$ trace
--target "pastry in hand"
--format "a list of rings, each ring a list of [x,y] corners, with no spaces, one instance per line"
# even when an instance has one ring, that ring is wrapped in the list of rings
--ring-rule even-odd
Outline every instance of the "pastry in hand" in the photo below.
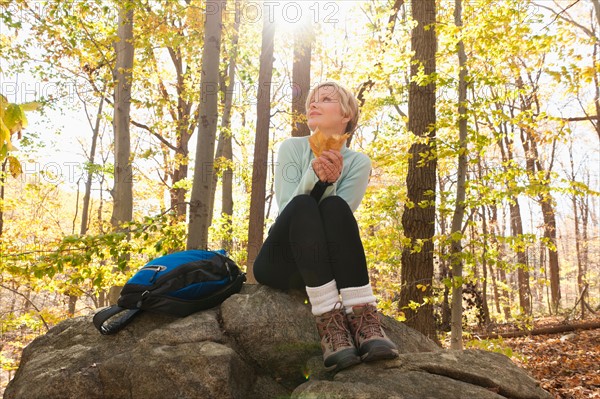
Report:
[[[350,133],[340,134],[335,134],[330,137],[326,137],[317,127],[315,131],[309,138],[310,147],[316,159],[321,156],[322,152],[331,149],[340,151],[343,146],[343,143],[350,137]]]

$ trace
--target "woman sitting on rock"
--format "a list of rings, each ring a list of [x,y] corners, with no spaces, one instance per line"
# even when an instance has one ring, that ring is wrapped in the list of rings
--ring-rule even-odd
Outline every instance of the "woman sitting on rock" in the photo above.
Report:
[[[312,89],[307,98],[307,122],[313,136],[293,137],[284,140],[279,150],[274,179],[275,192],[279,213],[254,263],[253,270],[257,282],[279,289],[306,289],[321,339],[324,363],[327,370],[340,370],[358,363],[398,357],[397,348],[382,329],[374,295],[370,284],[365,255],[354,213],[366,192],[371,168],[371,161],[367,155],[346,148],[346,138],[356,129],[359,113],[357,101],[351,92],[334,82],[325,82]],[[326,148],[337,145],[338,150]]]

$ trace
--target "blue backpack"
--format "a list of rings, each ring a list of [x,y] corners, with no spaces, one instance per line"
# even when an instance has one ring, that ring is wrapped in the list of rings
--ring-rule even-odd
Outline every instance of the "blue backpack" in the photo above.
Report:
[[[123,287],[117,304],[101,310],[94,315],[93,323],[102,334],[114,334],[129,324],[140,311],[144,310],[184,317],[192,313],[217,306],[230,296],[240,291],[246,278],[234,261],[227,257],[225,251],[188,250],[174,253],[154,259],[148,263],[132,276]]]

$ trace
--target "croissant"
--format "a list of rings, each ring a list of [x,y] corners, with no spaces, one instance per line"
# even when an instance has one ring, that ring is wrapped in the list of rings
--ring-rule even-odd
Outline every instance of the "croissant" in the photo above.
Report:
[[[340,134],[335,134],[330,137],[326,137],[317,127],[315,131],[309,138],[310,147],[313,152],[315,158],[321,156],[322,152],[328,150],[333,149],[339,151],[342,147],[344,142],[350,137],[350,133]]]

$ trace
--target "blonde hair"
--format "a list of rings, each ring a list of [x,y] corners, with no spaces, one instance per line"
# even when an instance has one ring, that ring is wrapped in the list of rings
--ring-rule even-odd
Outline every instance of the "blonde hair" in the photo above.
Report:
[[[359,110],[358,103],[353,93],[344,87],[333,81],[328,81],[319,84],[310,90],[306,100],[305,107],[306,111],[308,112],[310,108],[310,104],[318,89],[324,87],[332,87],[339,96],[342,113],[343,117],[351,117],[347,124],[345,132],[348,133],[352,133],[357,127],[359,116]]]

